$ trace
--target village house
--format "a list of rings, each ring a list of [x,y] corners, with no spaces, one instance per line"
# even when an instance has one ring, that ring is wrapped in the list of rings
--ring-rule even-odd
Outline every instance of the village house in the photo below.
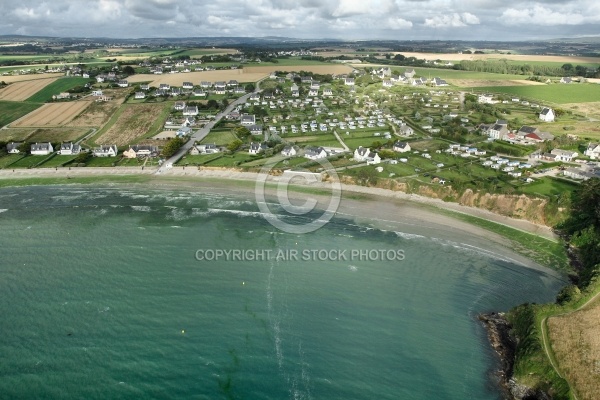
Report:
[[[544,107],[540,113],[539,115],[539,119],[545,122],[552,122],[555,120],[555,116],[554,112],[551,108],[545,107]]]
[[[354,78],[346,77],[348,78],[344,78],[344,84],[347,86],[354,86],[355,84],[355,80]]]
[[[178,111],[183,111],[186,107],[186,103],[183,101],[176,101],[174,105],[174,109]]]
[[[414,77],[416,73],[414,69],[407,69],[404,73],[404,75],[405,77],[410,79]]]
[[[248,128],[251,134],[254,135],[262,135],[263,133],[263,129],[262,125],[255,125],[248,126]]]
[[[80,153],[81,149],[80,145],[76,144],[74,144],[71,142],[65,142],[67,143],[62,143],[58,152],[58,154],[63,155],[76,155]]]
[[[189,90],[193,89],[194,85],[192,82],[183,82],[182,86],[183,88],[184,89]]]
[[[118,86],[124,88],[128,87],[129,85],[128,81],[126,80],[121,80],[118,82]]]
[[[6,145],[6,149],[8,154],[19,154],[20,152],[20,148],[23,144],[23,142],[11,142]]]
[[[136,92],[134,96],[134,99],[144,99],[146,97],[145,93],[140,91],[141,92]]]
[[[598,166],[591,164],[585,164],[578,168],[566,168],[563,172],[565,176],[571,178],[571,179],[586,180],[593,178],[600,178],[600,169]]]
[[[592,159],[599,159],[600,157],[600,143],[590,143],[585,151],[585,156],[589,157]]]
[[[560,83],[566,84],[570,84],[572,82],[572,78],[570,77],[562,77],[560,81]]]
[[[438,77],[435,77],[432,82],[433,86],[439,86],[437,87],[444,86],[448,86],[448,84],[445,80]]]
[[[213,154],[218,153],[221,151],[219,147],[217,147],[215,143],[208,143],[204,144],[197,144],[190,149],[190,154],[192,155],[205,154]]]
[[[365,148],[361,146],[355,150],[353,157],[355,161],[362,162],[366,162],[368,165],[373,164],[379,164],[381,161],[381,159],[377,152],[372,152],[369,148]]]
[[[296,146],[285,146],[281,153],[283,157],[289,157],[297,155],[298,151],[298,147]]]
[[[154,157],[158,155],[158,146],[140,145],[134,145],[129,147],[129,149],[123,152],[123,156],[131,159],[135,158],[148,157]]]
[[[93,149],[92,152],[93,156],[98,157],[114,157],[118,154],[118,150],[116,145],[102,145],[98,147]]]
[[[550,153],[555,156],[555,161],[571,162],[574,158],[578,157],[579,154],[576,152],[566,150],[558,149],[553,149]]]
[[[262,152],[263,152],[266,147],[266,145],[260,143],[254,142],[253,141],[250,145],[249,150],[249,154],[256,155]]]
[[[411,150],[410,144],[406,142],[396,141],[393,145],[392,151],[393,149],[393,151],[402,153],[407,152]]]
[[[199,113],[199,111],[197,106],[188,106],[184,108],[183,113],[184,116],[197,116]]]
[[[487,135],[490,138],[495,140],[504,139],[509,132],[508,125],[507,121],[501,120],[497,120],[496,123],[489,125],[482,125],[480,129],[481,129],[482,133]]]
[[[256,124],[256,120],[255,115],[251,114],[243,114],[240,119],[240,122],[242,126],[251,126]]]
[[[307,148],[306,146],[304,153],[304,157],[311,160],[316,160],[326,158],[328,154],[327,153],[323,147],[308,146]]]
[[[31,155],[46,155],[51,154],[54,150],[52,144],[48,142],[44,143],[36,143],[31,145],[30,150]]]

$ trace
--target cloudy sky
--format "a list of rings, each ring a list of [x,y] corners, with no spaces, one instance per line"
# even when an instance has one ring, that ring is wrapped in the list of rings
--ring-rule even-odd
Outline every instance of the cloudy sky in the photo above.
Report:
[[[596,0],[543,0],[539,1],[505,0],[47,0],[0,0],[0,14],[3,20],[0,26],[0,34],[120,38],[202,36],[283,36],[300,38],[373,39],[396,39],[400,40],[421,39],[506,40],[521,40],[600,35],[600,2]]]

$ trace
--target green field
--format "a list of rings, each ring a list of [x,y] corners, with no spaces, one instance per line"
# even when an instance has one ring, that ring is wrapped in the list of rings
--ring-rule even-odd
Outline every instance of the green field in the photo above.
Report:
[[[30,168],[40,163],[49,157],[50,156],[40,156],[36,155],[36,156],[29,155],[25,157],[20,159],[11,165],[10,164],[10,168]]]
[[[42,164],[40,167],[47,168],[60,167],[70,162],[75,159],[78,155],[56,155],[50,159]]]
[[[30,102],[35,102],[42,103],[51,100],[53,95],[56,95],[62,92],[64,92],[77,86],[80,86],[90,82],[90,79],[78,77],[64,77],[66,78],[61,78],[48,85],[26,100]]]
[[[0,127],[8,124],[16,120],[41,106],[39,104],[32,104],[30,103],[18,102],[0,101]]]
[[[521,187],[520,191],[526,194],[537,196],[542,196],[547,197],[560,195],[566,192],[570,193],[579,188],[579,185],[565,180],[548,177],[544,177]]]
[[[238,138],[229,130],[223,130],[213,129],[200,143],[207,144],[213,143],[219,146],[225,146]]]
[[[0,157],[0,169],[9,167],[14,163],[24,157],[24,155],[22,154],[12,154]]]
[[[551,85],[512,86],[479,87],[475,90],[487,93],[500,93],[514,95],[524,98],[546,101],[558,104],[575,103],[596,102],[600,102],[600,85],[596,84],[555,84]]]

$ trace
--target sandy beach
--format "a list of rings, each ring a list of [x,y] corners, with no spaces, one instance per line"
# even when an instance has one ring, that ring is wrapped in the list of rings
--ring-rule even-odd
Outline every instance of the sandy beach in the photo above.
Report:
[[[351,219],[362,225],[419,235],[429,236],[434,231],[437,238],[458,243],[468,243],[474,250],[486,252],[534,268],[540,268],[539,264],[510,250],[510,241],[500,235],[435,211],[443,209],[466,214],[492,221],[517,229],[551,239],[556,239],[555,235],[549,227],[499,215],[486,210],[469,207],[417,195],[383,189],[353,185],[341,184],[342,198],[335,216]],[[122,183],[128,185],[142,185],[164,190],[201,190],[205,192],[218,193],[254,199],[258,173],[224,169],[203,169],[178,167],[172,168],[158,175],[155,168],[125,167],[117,168],[77,168],[0,170],[0,179],[64,178],[145,175],[149,180],[143,183]],[[309,197],[317,200],[318,207],[325,208],[330,200],[330,184],[326,182],[319,182],[307,184],[300,179],[292,181],[293,185],[289,193],[290,200],[303,200]],[[268,200],[276,199],[277,187],[282,178],[277,176],[269,176],[265,188],[265,194]]]

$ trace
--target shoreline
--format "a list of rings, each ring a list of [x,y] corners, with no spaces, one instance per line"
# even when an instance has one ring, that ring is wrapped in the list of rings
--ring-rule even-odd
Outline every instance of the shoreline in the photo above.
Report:
[[[339,217],[354,219],[358,223],[384,230],[397,231],[429,237],[435,231],[435,238],[459,245],[467,249],[485,254],[491,257],[561,276],[563,272],[543,265],[513,250],[509,239],[495,232],[449,215],[445,211],[462,214],[492,222],[551,241],[558,241],[558,237],[549,227],[497,214],[490,211],[417,195],[387,189],[345,184],[341,183],[341,201],[336,213]],[[174,167],[157,175],[155,168],[126,167],[103,167],[91,168],[73,168],[0,170],[0,180],[14,180],[26,182],[30,179],[40,179],[33,185],[94,184],[93,180],[78,183],[78,178],[87,179],[98,178],[97,185],[131,185],[161,189],[184,190],[201,190],[213,193],[236,195],[255,200],[256,181],[259,174],[254,172],[245,172],[232,169],[199,169],[195,167]],[[325,210],[330,196],[330,182],[294,181],[289,186],[290,199],[301,202],[307,194],[317,200],[317,207]],[[265,194],[275,199],[276,188],[282,177],[269,175],[265,185]],[[116,177],[114,183],[106,179]]]

